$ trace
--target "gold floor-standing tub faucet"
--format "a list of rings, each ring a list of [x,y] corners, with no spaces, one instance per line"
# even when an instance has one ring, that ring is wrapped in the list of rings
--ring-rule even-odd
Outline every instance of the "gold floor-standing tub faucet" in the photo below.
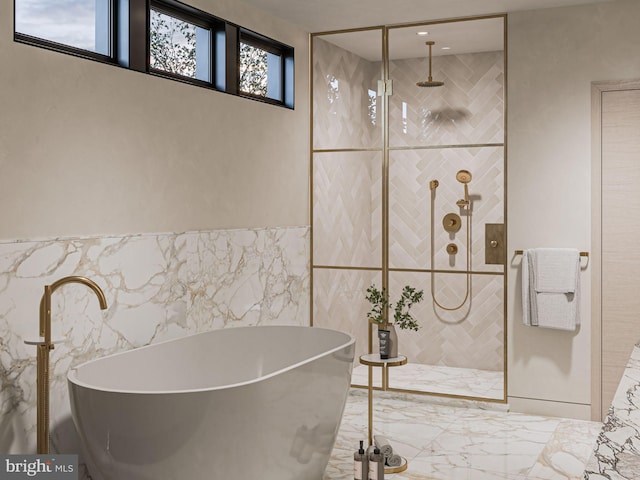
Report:
[[[44,292],[40,304],[39,335],[45,339],[37,343],[37,454],[49,454],[49,355],[54,346],[51,340],[51,297],[54,291],[64,284],[71,283],[78,283],[86,285],[94,291],[98,298],[102,310],[107,308],[106,298],[100,287],[90,279],[79,276],[69,276],[58,280],[50,285],[45,285]]]

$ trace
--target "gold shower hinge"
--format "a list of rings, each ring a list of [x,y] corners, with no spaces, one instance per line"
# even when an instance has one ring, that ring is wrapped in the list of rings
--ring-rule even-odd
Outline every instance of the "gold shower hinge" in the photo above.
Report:
[[[390,79],[385,81],[383,80],[378,80],[378,93],[377,91],[378,96],[385,96],[383,95],[389,96],[393,94],[393,81]]]

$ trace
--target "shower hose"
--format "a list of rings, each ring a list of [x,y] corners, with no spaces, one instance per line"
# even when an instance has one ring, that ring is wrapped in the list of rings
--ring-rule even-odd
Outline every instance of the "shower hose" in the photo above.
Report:
[[[434,233],[435,205],[435,188],[433,188],[431,192],[431,203],[430,208],[431,212],[430,233],[430,249],[431,271],[431,295],[434,303],[440,308],[447,311],[454,311],[463,307],[468,299],[470,290],[470,220],[471,214],[470,205],[467,205],[466,210],[467,215],[466,228],[466,289],[464,298],[458,306],[454,307],[448,307],[444,306],[436,299],[435,290],[435,273],[434,269],[435,245]]]

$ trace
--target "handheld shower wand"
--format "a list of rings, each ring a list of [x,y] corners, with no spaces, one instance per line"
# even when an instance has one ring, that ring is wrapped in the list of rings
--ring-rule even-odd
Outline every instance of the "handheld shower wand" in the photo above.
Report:
[[[464,184],[464,199],[459,200],[456,204],[459,208],[468,208],[470,204],[469,199],[468,187],[468,183],[471,181],[472,177],[471,173],[467,170],[459,170],[456,175],[456,179],[460,182]]]
[[[431,192],[430,209],[430,245],[431,275],[431,294],[434,305],[446,311],[453,311],[458,310],[464,306],[469,298],[471,291],[471,215],[468,185],[472,178],[471,173],[467,170],[459,170],[456,175],[456,179],[460,182],[464,184],[464,198],[455,203],[462,209],[467,209],[466,222],[466,286],[464,298],[457,306],[449,307],[443,305],[436,299],[435,272],[435,233],[434,229],[435,207],[435,191],[439,184],[438,180],[432,180],[429,184]],[[443,223],[445,230],[453,234],[460,229],[460,225],[455,226],[455,218],[460,222],[460,217],[456,214],[449,214],[445,216]],[[457,253],[457,248],[455,244],[451,244],[447,246],[447,254],[452,255]],[[454,223],[451,223],[452,218]]]

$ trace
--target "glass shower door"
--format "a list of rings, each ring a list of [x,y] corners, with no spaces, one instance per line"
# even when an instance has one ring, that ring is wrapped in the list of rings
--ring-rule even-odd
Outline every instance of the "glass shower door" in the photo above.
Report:
[[[340,33],[312,35],[312,163],[311,167],[312,215],[312,320],[314,326],[333,328],[351,333],[356,337],[356,357],[354,383],[366,384],[366,373],[360,372],[358,359],[360,355],[368,353],[368,340],[367,305],[364,299],[365,288],[374,283],[382,285],[382,247],[383,225],[382,208],[383,186],[383,126],[381,97],[377,96],[382,69],[382,28]]]
[[[505,265],[485,263],[485,229],[487,225],[504,224],[505,215],[504,174],[504,71],[504,17],[489,18],[389,28],[389,76],[393,83],[393,94],[389,100],[389,281],[391,296],[397,296],[405,284],[424,290],[424,300],[413,311],[421,326],[418,332],[400,331],[399,342],[409,361],[408,366],[390,371],[390,386],[397,389],[505,401],[504,383],[505,357],[504,299]],[[430,77],[429,85],[443,85],[423,87],[416,85]],[[431,43],[431,59],[427,42]]]
[[[311,148],[312,236],[312,325],[348,331],[356,336],[356,357],[378,349],[375,328],[370,342],[365,295],[368,285],[387,286],[394,302],[406,284],[424,290],[424,300],[411,310],[421,327],[419,331],[399,331],[399,353],[408,356],[409,364],[389,371],[389,387],[400,391],[505,401],[505,253],[497,264],[487,260],[486,229],[504,227],[505,215],[505,16],[312,34],[312,144]],[[367,384],[367,369],[356,361],[352,383],[362,386]],[[433,42],[431,59],[426,42]]]

